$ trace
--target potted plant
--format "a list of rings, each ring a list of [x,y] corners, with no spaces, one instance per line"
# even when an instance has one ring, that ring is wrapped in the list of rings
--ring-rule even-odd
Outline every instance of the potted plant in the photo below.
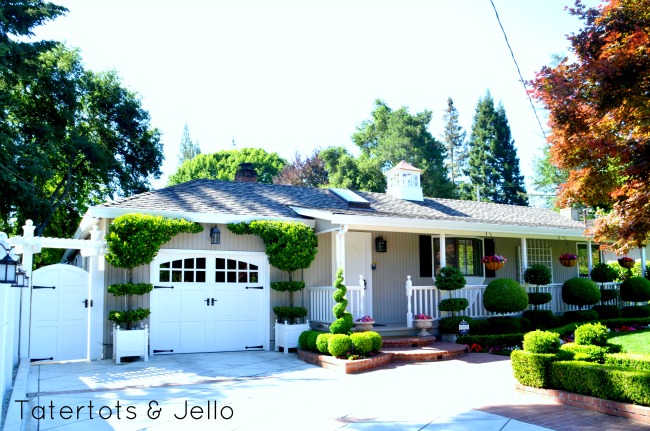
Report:
[[[281,346],[286,354],[290,348],[298,348],[298,338],[302,332],[309,329],[308,320],[302,324],[298,322],[307,315],[307,310],[303,307],[294,305],[294,293],[302,290],[306,287],[304,281],[293,281],[293,273],[300,269],[308,268],[316,256],[318,241],[313,229],[302,223],[264,220],[255,220],[247,223],[228,224],[228,229],[236,235],[252,234],[259,236],[265,245],[265,252],[271,265],[282,271],[287,272],[288,281],[277,281],[271,283],[271,288],[284,294],[288,293],[288,306],[275,306],[273,310],[277,317],[275,325],[275,350],[278,351]]]
[[[356,331],[359,332],[371,331],[373,329],[374,319],[370,316],[367,315],[362,317],[355,320],[354,322]]]
[[[420,313],[414,316],[414,326],[421,331],[416,335],[421,336],[428,336],[432,335],[426,330],[433,326],[433,319],[430,315]]]
[[[629,269],[633,268],[635,263],[635,260],[627,256],[625,256],[618,259],[618,261],[619,265],[624,268]]]
[[[507,261],[505,257],[498,255],[491,255],[485,256],[480,261],[485,265],[486,269],[491,270],[499,270],[504,266]]]
[[[124,308],[120,310],[110,310],[108,319],[114,322],[113,329],[113,357],[119,364],[122,357],[142,356],[148,361],[148,326],[141,323],[140,327],[134,327],[134,323],[141,322],[150,315],[150,310],[145,308],[134,308],[133,296],[146,295],[153,289],[153,285],[148,283],[133,283],[133,269],[138,266],[151,263],[162,245],[180,232],[197,233],[204,229],[198,224],[181,219],[167,219],[161,216],[155,216],[143,214],[128,214],[117,217],[111,224],[106,239],[108,246],[106,261],[115,267],[124,269],[124,283],[110,285],[107,291],[117,297],[124,297]],[[139,331],[132,331],[128,329],[142,329]]]
[[[578,260],[578,259],[577,255],[570,253],[564,253],[559,256],[559,260],[562,266],[569,267],[573,267],[577,264]]]

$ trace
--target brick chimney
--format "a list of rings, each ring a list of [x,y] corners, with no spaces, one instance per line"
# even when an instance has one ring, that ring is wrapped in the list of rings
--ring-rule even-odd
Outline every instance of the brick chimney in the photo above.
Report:
[[[257,175],[255,171],[252,163],[247,163],[245,162],[240,164],[238,169],[235,175],[235,181],[246,182],[257,182]]]

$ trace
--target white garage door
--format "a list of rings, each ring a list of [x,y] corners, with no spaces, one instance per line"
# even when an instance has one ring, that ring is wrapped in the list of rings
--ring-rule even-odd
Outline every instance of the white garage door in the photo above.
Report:
[[[88,333],[89,311],[93,304],[90,294],[87,272],[79,268],[68,265],[59,264],[43,267],[33,272],[30,348],[30,356],[33,361],[53,360],[55,361],[83,359],[88,358]]]
[[[227,253],[187,252],[176,250],[162,250],[151,265],[151,278],[154,288],[151,294],[151,349],[153,354],[208,352],[269,349],[269,266],[265,253]]]

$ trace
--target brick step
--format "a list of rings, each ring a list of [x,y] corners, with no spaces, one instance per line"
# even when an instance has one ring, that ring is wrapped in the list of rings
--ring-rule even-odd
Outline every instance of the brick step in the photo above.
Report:
[[[433,336],[427,336],[423,337],[417,336],[388,336],[383,338],[383,348],[398,348],[402,349],[419,347],[432,346],[437,337]]]
[[[409,347],[383,347],[381,351],[392,355],[392,362],[428,362],[451,359],[463,356],[466,353],[465,346],[460,344],[443,342],[435,342],[432,346]]]

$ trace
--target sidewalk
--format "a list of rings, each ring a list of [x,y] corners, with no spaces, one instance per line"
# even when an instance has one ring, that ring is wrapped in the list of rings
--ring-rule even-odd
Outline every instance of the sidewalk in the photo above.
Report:
[[[547,398],[516,392],[508,358],[493,355],[472,353],[462,358],[441,362],[393,365],[369,373],[354,375],[339,374],[298,361],[293,354],[287,355],[277,352],[237,352],[225,353],[155,356],[148,362],[137,362],[118,365],[109,360],[91,362],[31,365],[28,387],[29,406],[26,402],[22,411],[29,419],[23,428],[29,431],[120,430],[175,430],[189,426],[195,429],[242,430],[489,430],[511,431],[574,430],[650,430],[650,426],[626,419],[555,404]],[[32,412],[42,420],[31,418]]]

